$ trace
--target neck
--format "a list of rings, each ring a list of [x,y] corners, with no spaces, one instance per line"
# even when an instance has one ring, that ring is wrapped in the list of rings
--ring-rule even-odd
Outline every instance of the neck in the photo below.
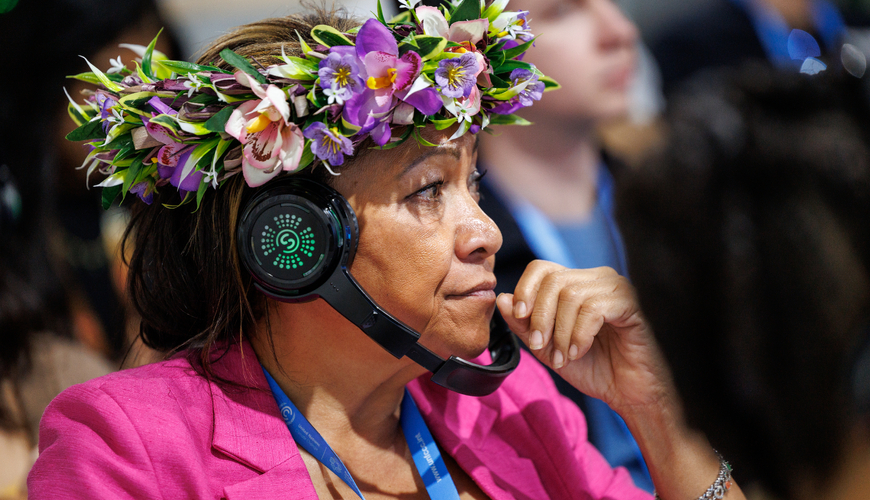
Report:
[[[294,404],[341,457],[342,450],[362,443],[387,448],[403,438],[399,424],[399,411],[406,384],[423,373],[424,369],[405,358],[398,361],[340,315],[321,299],[300,304],[278,304],[270,309],[268,326],[262,324],[251,342],[259,360]],[[269,326],[272,332],[270,341]]]
[[[481,156],[499,189],[510,197],[527,200],[555,222],[584,220],[594,208],[598,167],[601,160],[598,140],[593,123],[558,123],[553,120],[543,119],[532,127],[503,127],[497,137],[488,137],[481,141]]]

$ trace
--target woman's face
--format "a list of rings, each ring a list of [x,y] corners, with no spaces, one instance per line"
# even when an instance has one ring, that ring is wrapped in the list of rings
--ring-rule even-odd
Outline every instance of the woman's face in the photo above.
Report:
[[[530,119],[551,119],[555,116],[576,117],[598,120],[623,116],[628,110],[628,89],[634,75],[638,32],[634,24],[625,17],[613,0],[512,0],[508,8],[529,10],[530,26],[533,33],[540,34],[524,60],[535,64],[542,72],[558,81],[563,88],[550,99],[544,99],[523,113]]]
[[[498,228],[479,208],[478,186],[480,175],[476,169],[476,137],[468,133],[455,141],[447,141],[453,130],[439,132],[426,128],[423,135],[438,147],[419,146],[413,139],[392,150],[367,154],[335,178],[334,187],[346,197],[356,212],[360,225],[360,240],[350,272],[379,305],[421,334],[421,343],[442,356],[453,355],[472,357],[483,351],[489,341],[489,324],[495,305],[494,255],[503,242]]]

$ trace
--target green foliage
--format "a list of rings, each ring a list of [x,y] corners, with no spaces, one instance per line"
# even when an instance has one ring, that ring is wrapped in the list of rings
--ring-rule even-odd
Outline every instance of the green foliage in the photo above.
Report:
[[[244,57],[239,55],[230,49],[225,47],[220,53],[221,58],[230,65],[254,78],[258,83],[265,84],[268,82],[264,75],[258,72],[250,62]]]

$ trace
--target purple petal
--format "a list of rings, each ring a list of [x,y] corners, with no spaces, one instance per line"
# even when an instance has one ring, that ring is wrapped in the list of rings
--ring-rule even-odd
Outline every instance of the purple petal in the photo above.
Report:
[[[132,193],[137,194],[140,199],[147,204],[151,204],[153,200],[153,192],[149,192],[148,187],[149,187],[148,182],[144,181],[136,184],[130,188],[129,192]]]
[[[202,175],[202,171],[193,171],[185,178],[181,180],[181,175],[184,169],[183,168],[194,148],[192,147],[179,156],[177,165],[173,169],[170,179],[170,183],[176,187],[183,191],[196,191],[200,183]]]
[[[391,136],[391,130],[386,120],[382,121],[382,122],[372,129],[370,136],[378,146],[383,146],[390,140]]]
[[[354,95],[350,100],[346,101],[342,114],[345,120],[356,126],[363,126],[366,122],[369,116],[373,114],[381,116],[390,110],[392,103],[392,99],[387,99],[385,103],[380,103],[379,94],[372,90],[367,88],[362,93]]]
[[[491,109],[490,113],[501,114],[511,114],[522,108],[524,106],[515,98],[508,101],[503,102]]]
[[[405,98],[404,101],[413,106],[425,115],[433,115],[439,112],[443,106],[443,102],[438,93],[433,87],[428,87],[419,91],[418,91]]]
[[[362,27],[358,33],[356,41],[356,54],[362,61],[369,52],[377,51],[384,52],[397,56],[398,54],[398,48],[397,43],[391,32],[375,18],[370,18]]]
[[[167,105],[158,97],[154,96],[148,101],[149,105],[153,108],[159,113],[164,114],[173,115],[177,112]]]

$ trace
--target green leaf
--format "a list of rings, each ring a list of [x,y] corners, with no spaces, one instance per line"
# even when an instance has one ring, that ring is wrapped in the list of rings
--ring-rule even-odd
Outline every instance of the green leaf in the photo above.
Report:
[[[109,90],[115,92],[119,92],[124,89],[91,63],[86,58],[82,57],[86,62],[92,71],[99,81],[99,83],[105,86]]]
[[[382,24],[386,24],[385,16],[384,15],[381,4],[380,0],[377,0],[377,18]]]
[[[529,63],[524,61],[512,60],[508,60],[498,67],[494,69],[494,74],[504,74],[509,73],[516,69],[520,69],[532,70],[533,66]]]
[[[208,183],[202,182],[198,187],[196,195],[196,210],[199,210],[202,198],[207,190],[211,185]]]
[[[126,194],[132,186],[134,181],[139,174],[139,172],[143,166],[142,157],[138,157],[134,159],[125,175],[124,181],[122,185],[122,193]]]
[[[495,0],[490,3],[490,5],[484,9],[483,13],[483,17],[486,17],[492,23],[504,10],[507,5],[508,0]]]
[[[102,147],[107,150],[121,150],[128,146],[133,148],[133,142],[131,134],[125,134],[115,139],[105,146]]]
[[[239,55],[230,49],[225,47],[220,53],[221,58],[230,65],[246,73],[252,77],[258,82],[265,85],[267,82],[266,78],[256,70],[252,64],[244,57]]]
[[[453,9],[450,14],[450,23],[452,24],[456,22],[474,20],[481,18],[480,1],[478,0],[463,0],[460,4]]]
[[[114,201],[120,193],[122,189],[122,185],[116,185],[109,187],[103,188],[102,193],[102,208],[107,211],[111,206]]]
[[[165,127],[171,131],[174,136],[177,136],[179,128],[178,123],[174,117],[164,114],[162,114],[157,116],[150,119],[150,121],[156,123]]]
[[[436,147],[436,144],[434,144],[423,138],[419,131],[417,127],[414,127],[414,131],[413,134],[416,141],[420,144],[431,147]]]
[[[95,85],[101,85],[101,80],[97,77],[95,73],[91,72],[83,72],[85,73],[80,73],[76,75],[68,75],[66,78],[76,79],[81,81]]]
[[[192,98],[188,102],[208,105],[216,103],[221,101],[217,97],[209,94],[203,93],[199,93]]]
[[[516,47],[503,51],[504,53],[505,60],[513,59],[523,53],[531,47],[537,37]]]
[[[495,74],[491,74],[489,77],[492,84],[493,88],[509,88],[510,86],[509,82],[506,81],[500,77],[496,76]]]
[[[102,128],[102,120],[94,120],[96,121],[89,122],[73,130],[66,135],[66,139],[70,141],[80,141],[96,139],[104,139],[106,135]]]
[[[447,44],[447,40],[443,37],[420,35],[414,38],[417,46],[420,50],[418,52],[422,60],[428,60],[440,54],[445,48]]]
[[[152,59],[155,46],[158,38],[162,32],[162,27],[157,34],[147,47],[143,55],[142,60],[142,71],[152,80],[156,78],[153,70],[152,63]]]
[[[307,53],[312,51],[312,49],[311,48],[299,33],[298,30],[295,30],[300,43],[300,45],[303,54],[307,54]]]
[[[318,25],[311,29],[311,37],[319,43],[328,47],[349,45],[353,47],[354,43],[336,29],[330,26],[324,25]]]
[[[436,130],[443,130],[450,127],[457,122],[457,117],[440,120],[434,119],[430,121],[435,125]]]
[[[166,203],[163,204],[164,207],[170,209],[175,209],[182,206],[191,201],[191,192],[185,192],[185,196],[179,203],[174,205]]]
[[[306,138],[303,148],[303,152],[300,159],[297,169],[299,171],[305,168],[312,163],[316,159],[315,154],[311,150],[311,140]]]
[[[545,84],[545,91],[556,90],[561,88],[561,85],[553,79],[546,76],[542,76],[538,79]]]
[[[415,21],[412,18],[410,11],[402,11],[397,15],[390,20],[390,23],[394,25],[397,24],[411,24]]]
[[[499,125],[531,125],[531,122],[515,114],[501,115],[503,114],[490,114],[490,124]]]
[[[163,60],[161,61],[157,61],[157,64],[169,70],[181,75],[185,75],[188,73],[213,72],[228,73],[228,72],[213,66],[201,65],[184,61]]]
[[[205,123],[205,128],[212,132],[224,132],[226,124],[235,108],[231,106],[227,106],[207,120]]]

